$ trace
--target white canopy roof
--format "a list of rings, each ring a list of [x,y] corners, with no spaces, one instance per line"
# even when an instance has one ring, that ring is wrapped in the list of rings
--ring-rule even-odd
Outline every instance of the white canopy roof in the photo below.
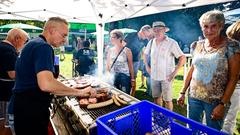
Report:
[[[70,22],[93,23],[103,25],[96,25],[97,34],[98,60],[98,73],[101,77],[103,69],[103,51],[104,29],[104,23],[106,23],[124,19],[132,18],[146,15],[168,11],[199,6],[228,2],[238,0],[0,0],[0,19],[6,19],[35,20],[39,20],[43,21],[48,20],[48,17],[59,16],[64,18]]]
[[[173,10],[192,7],[205,5],[212,4],[221,3],[235,0],[0,0],[0,19],[21,19],[40,20],[44,21],[53,16],[60,16],[66,19],[71,22],[94,23],[105,23],[119,20],[141,16],[157,13]]]

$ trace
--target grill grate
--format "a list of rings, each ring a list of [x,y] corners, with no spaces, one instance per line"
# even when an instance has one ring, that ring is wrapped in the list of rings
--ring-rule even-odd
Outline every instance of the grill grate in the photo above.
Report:
[[[83,111],[87,113],[84,115],[88,115],[94,120],[95,120],[99,117],[106,114],[114,111],[119,109],[120,108],[122,107],[119,107],[113,103],[113,104],[110,105],[105,107],[94,109],[88,110],[90,109],[84,108],[79,108]]]

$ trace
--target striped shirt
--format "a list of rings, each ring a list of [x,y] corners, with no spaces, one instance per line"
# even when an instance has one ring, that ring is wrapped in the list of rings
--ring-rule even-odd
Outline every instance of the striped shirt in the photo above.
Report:
[[[156,38],[153,39],[152,46],[151,45],[147,45],[147,46],[144,53],[146,54],[146,55],[150,53],[150,48],[151,50],[151,78],[154,80],[159,80],[157,81],[166,80],[168,75],[169,75],[174,71],[175,65],[175,58],[179,58],[180,56],[184,55],[176,41],[166,36],[166,38],[157,45],[156,42]],[[147,43],[150,44],[151,42]]]

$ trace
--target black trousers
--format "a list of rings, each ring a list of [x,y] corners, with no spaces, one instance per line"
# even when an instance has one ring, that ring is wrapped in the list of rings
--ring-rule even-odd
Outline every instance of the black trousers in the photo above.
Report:
[[[50,113],[49,111],[50,101],[48,98],[49,94],[45,93],[34,92],[36,91],[36,90],[32,92],[26,92],[15,94],[14,103],[14,126],[16,135],[48,135],[48,128]],[[42,96],[45,97],[45,98],[40,97]]]

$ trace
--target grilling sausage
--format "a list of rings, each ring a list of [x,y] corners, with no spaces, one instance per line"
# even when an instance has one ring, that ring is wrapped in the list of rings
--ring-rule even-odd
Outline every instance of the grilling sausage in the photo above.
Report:
[[[121,106],[121,105],[116,98],[116,95],[114,94],[113,93],[112,98],[114,102],[117,106]]]
[[[122,104],[127,105],[129,103],[125,101],[121,99],[120,99],[119,95],[116,95],[116,99]]]
[[[113,99],[112,98],[106,101],[94,104],[89,104],[87,107],[87,109],[94,109],[104,107],[112,104],[113,103]]]

